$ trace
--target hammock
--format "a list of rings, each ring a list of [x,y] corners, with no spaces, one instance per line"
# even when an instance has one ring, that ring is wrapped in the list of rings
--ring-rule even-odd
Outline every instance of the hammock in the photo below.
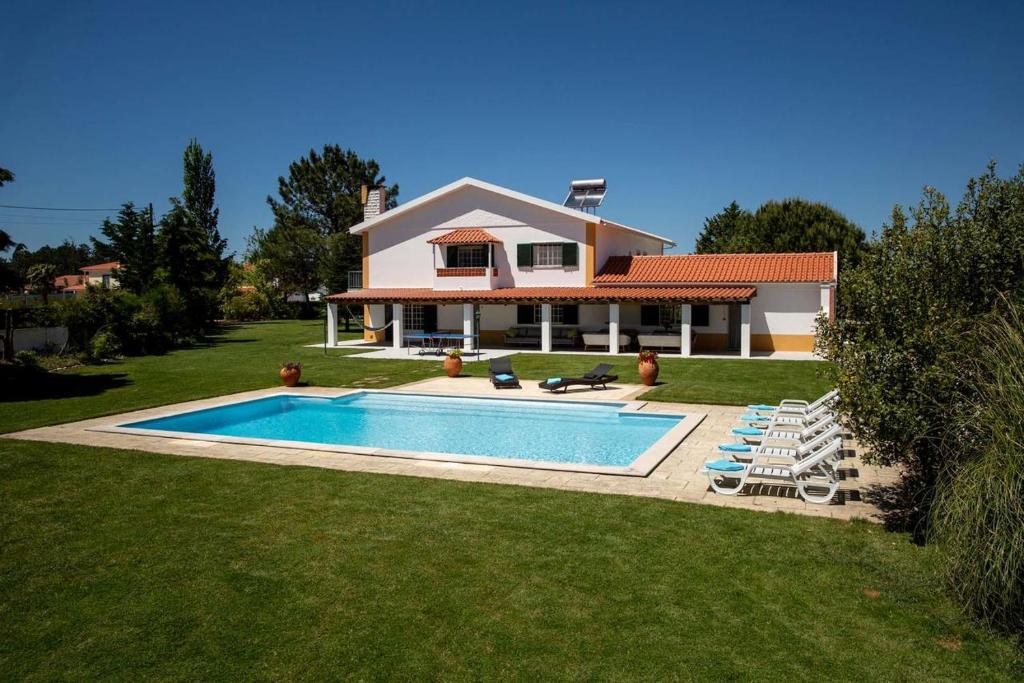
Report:
[[[376,332],[380,332],[385,330],[392,325],[396,321],[392,320],[382,326],[378,327],[367,327],[358,322],[355,323],[364,331]],[[357,319],[356,315],[351,311],[350,307],[346,305],[345,308],[351,320],[356,321]]]

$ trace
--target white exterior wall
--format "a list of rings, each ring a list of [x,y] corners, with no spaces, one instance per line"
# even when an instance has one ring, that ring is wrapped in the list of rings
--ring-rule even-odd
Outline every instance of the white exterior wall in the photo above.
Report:
[[[600,271],[609,257],[636,254],[662,255],[664,244],[659,240],[614,228],[602,224],[598,224],[595,237],[595,257],[596,263],[595,274]]]
[[[426,241],[458,227],[476,227],[485,229],[503,242],[495,248],[495,265],[499,270],[496,287],[529,286],[584,286],[583,260],[585,255],[586,223],[477,188],[468,187],[369,230],[369,288],[435,288],[435,265],[433,246]],[[579,265],[571,267],[520,269],[516,266],[516,244],[541,242],[578,242],[580,252]],[[441,265],[443,259],[438,255],[437,266]],[[439,278],[440,284],[449,278]]]
[[[751,334],[800,335],[814,335],[816,328],[816,319],[821,306],[820,285],[815,283],[803,284],[757,284],[757,294],[751,301]]]

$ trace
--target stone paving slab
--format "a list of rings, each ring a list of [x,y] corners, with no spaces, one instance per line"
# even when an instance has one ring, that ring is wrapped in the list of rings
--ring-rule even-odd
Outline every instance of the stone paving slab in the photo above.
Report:
[[[250,445],[98,431],[94,429],[155,417],[170,412],[208,408],[227,402],[257,398],[285,391],[278,387],[213,398],[7,434],[4,438],[86,445],[197,457],[240,460],[291,466],[310,466],[341,470],[529,486],[622,495],[647,496],[679,501],[763,511],[781,511],[824,517],[878,521],[879,511],[866,501],[870,487],[893,483],[897,472],[863,464],[857,444],[849,439],[844,444],[844,458],[840,472],[844,477],[838,493],[830,504],[810,504],[800,499],[793,487],[782,484],[749,483],[739,495],[727,496],[714,493],[699,470],[705,460],[718,458],[717,444],[735,440],[728,431],[745,411],[742,407],[652,402],[643,404],[642,412],[706,413],[704,421],[645,478],[464,463],[453,463],[259,445]],[[495,392],[485,378],[434,378],[389,389],[434,394],[543,398],[554,400],[641,400],[646,386],[617,384],[605,391],[585,391],[554,395],[539,389],[535,382],[523,382],[523,390]],[[330,397],[346,390],[326,387],[302,387],[287,392]]]

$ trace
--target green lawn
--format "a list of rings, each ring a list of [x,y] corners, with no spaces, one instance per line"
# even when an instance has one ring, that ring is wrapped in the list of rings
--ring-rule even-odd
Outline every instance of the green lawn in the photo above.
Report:
[[[158,356],[130,358],[115,364],[82,367],[23,380],[0,373],[0,433],[271,386],[279,383],[276,373],[281,363],[294,360],[303,362],[303,380],[322,386],[386,387],[444,374],[441,361],[401,360],[374,360],[358,362],[342,357],[355,351],[332,350],[325,354],[322,349],[303,347],[322,338],[322,323],[315,321],[289,321],[231,327],[207,344]],[[742,404],[792,398],[814,398],[828,388],[821,376],[822,362],[662,358],[660,385],[644,395],[644,399],[719,404]],[[529,353],[513,356],[513,364],[522,378],[536,380],[585,372],[603,359],[593,356],[550,356]],[[640,383],[635,363],[618,361],[615,370],[624,382]],[[464,374],[486,376],[486,363],[466,363]]]
[[[967,623],[941,591],[935,552],[869,524],[735,510],[658,500],[212,460],[0,439],[0,671],[3,679],[285,679],[308,678],[664,680],[678,679],[1011,680],[1024,674],[1024,661],[1012,642]],[[290,322],[238,327],[205,347],[51,375],[26,385],[9,376],[0,396],[0,432],[272,385],[279,362],[301,359],[305,377],[319,385],[384,386],[440,374],[440,362],[359,360],[299,347],[319,336],[319,324]],[[668,360],[651,398],[742,402],[819,392],[814,363]],[[577,371],[595,358],[519,355],[515,366],[526,378]],[[623,380],[635,380],[635,368],[622,368]]]

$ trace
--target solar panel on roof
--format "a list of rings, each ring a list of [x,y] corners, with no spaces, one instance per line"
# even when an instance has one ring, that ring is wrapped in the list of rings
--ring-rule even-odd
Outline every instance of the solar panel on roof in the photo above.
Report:
[[[604,179],[590,179],[571,181],[569,193],[563,203],[566,207],[580,210],[595,209],[602,203],[607,191],[607,186]]]

